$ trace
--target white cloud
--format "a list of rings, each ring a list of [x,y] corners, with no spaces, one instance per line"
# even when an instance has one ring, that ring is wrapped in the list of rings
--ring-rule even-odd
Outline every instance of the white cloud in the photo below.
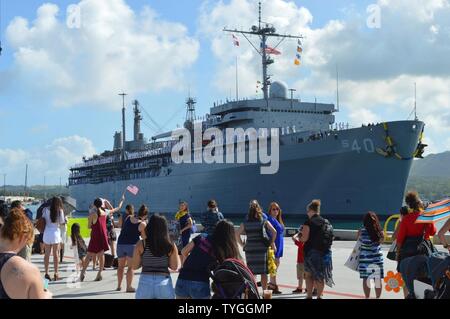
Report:
[[[66,137],[56,139],[49,144],[42,148],[36,148],[28,150],[18,149],[0,149],[0,167],[2,167],[2,173],[7,173],[7,183],[12,184],[24,184],[25,164],[29,164],[29,184],[42,184],[45,175],[48,183],[58,184],[61,176],[66,182],[69,172],[69,167],[80,161],[83,156],[92,156],[96,152],[91,140],[75,135]]]
[[[414,107],[414,83],[417,82],[418,117],[426,122],[426,135],[433,141],[434,149],[442,151],[450,148],[441,135],[449,136],[450,118],[450,33],[450,1],[444,0],[378,0],[381,11],[381,29],[370,29],[366,26],[367,13],[348,9],[345,20],[331,20],[320,28],[311,28],[312,14],[305,8],[297,6],[292,2],[281,0],[274,0],[263,3],[264,20],[275,25],[280,33],[302,34],[306,36],[304,42],[303,65],[300,69],[293,66],[296,42],[287,40],[281,46],[282,56],[275,58],[276,64],[270,67],[270,73],[274,75],[273,80],[282,77],[304,97],[318,97],[320,101],[334,102],[336,93],[335,71],[338,64],[340,75],[340,93],[341,104],[353,125],[369,122],[406,119]],[[254,95],[255,83],[261,76],[259,57],[242,37],[241,45],[236,54],[231,40],[217,31],[224,27],[247,29],[257,21],[257,6],[253,0],[233,0],[227,4],[220,2],[214,5],[204,4],[199,21],[200,27],[212,41],[212,50],[219,62],[216,86],[225,93],[230,88],[223,83],[234,83],[233,60],[237,53],[242,61],[240,65],[241,91],[249,95]]]
[[[350,114],[350,117],[353,122],[351,123],[357,125],[363,123],[363,124],[376,123],[381,122],[380,117],[371,111],[366,109],[358,109],[360,110],[356,110]]]
[[[182,86],[185,71],[196,61],[199,51],[199,42],[188,35],[187,28],[181,24],[162,20],[152,8],[146,7],[140,12],[134,12],[124,0],[81,0],[79,4],[81,11],[81,29],[71,29],[66,26],[65,11],[53,4],[44,4],[38,9],[36,19],[31,23],[24,18],[16,17],[9,25],[6,32],[8,41],[14,51],[14,63],[13,70],[7,70],[15,76],[10,82],[14,83],[26,93],[45,99],[49,98],[55,106],[72,106],[87,103],[112,108],[120,107],[117,97],[118,92],[124,90],[131,94],[168,89],[174,90]]]

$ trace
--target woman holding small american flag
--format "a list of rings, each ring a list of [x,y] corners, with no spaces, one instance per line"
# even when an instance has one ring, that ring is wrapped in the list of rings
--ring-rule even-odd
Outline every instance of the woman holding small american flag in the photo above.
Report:
[[[178,222],[180,226],[180,231],[182,242],[182,247],[184,248],[189,242],[191,234],[191,228],[193,227],[193,223],[192,216],[190,215],[188,206],[187,202],[182,201],[179,205],[179,211],[176,213],[175,218]]]
[[[84,281],[86,270],[93,256],[96,256],[99,261],[99,271],[95,280],[96,281],[102,281],[102,271],[104,267],[105,258],[104,257],[104,253],[109,250],[108,238],[106,224],[106,216],[109,214],[113,214],[121,210],[125,197],[124,195],[123,195],[118,207],[111,210],[103,209],[103,202],[101,198],[97,198],[94,202],[95,208],[92,209],[88,218],[88,226],[91,230],[91,236],[88,247],[88,252],[83,269],[80,275],[80,281]]]

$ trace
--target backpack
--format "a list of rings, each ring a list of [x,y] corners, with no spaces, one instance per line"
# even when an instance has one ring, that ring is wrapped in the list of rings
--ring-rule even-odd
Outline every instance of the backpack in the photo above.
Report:
[[[333,227],[329,221],[329,220],[322,218],[321,219],[322,221],[319,225],[321,229],[320,233],[317,236],[314,240],[317,240],[319,246],[321,251],[324,252],[328,251],[331,247],[334,239],[334,231]]]
[[[210,275],[213,281],[212,286],[213,295],[211,299],[261,299],[253,273],[242,261],[231,258],[225,260],[212,271]]]
[[[104,267],[107,268],[112,268],[113,266],[114,261],[114,257],[110,254],[105,253],[104,256],[105,260],[104,263]]]
[[[38,230],[40,234],[43,234],[45,230],[46,225],[46,221],[44,217],[40,217],[36,222],[35,226],[37,230]]]
[[[32,254],[40,254],[41,251],[40,247],[39,236],[41,235],[37,234],[36,233],[33,244],[32,245]]]
[[[322,244],[323,242],[324,248],[327,252],[331,247],[334,239],[334,231],[333,227],[329,221],[328,219],[324,219],[324,223],[322,227],[323,235]]]

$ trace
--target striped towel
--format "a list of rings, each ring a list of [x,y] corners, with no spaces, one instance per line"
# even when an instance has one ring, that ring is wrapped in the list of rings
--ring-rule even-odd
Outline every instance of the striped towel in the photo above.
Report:
[[[425,211],[417,218],[416,223],[434,223],[441,220],[445,219],[450,218],[450,198],[448,198],[435,203],[429,205]]]

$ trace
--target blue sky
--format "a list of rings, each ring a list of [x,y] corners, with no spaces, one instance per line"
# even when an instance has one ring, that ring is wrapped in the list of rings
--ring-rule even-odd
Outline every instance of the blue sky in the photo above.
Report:
[[[99,89],[103,80],[100,76],[94,80],[84,74],[86,61],[96,54],[88,40],[77,48],[58,52],[58,42],[84,39],[64,30],[66,6],[79,1],[71,0],[28,1],[0,0],[2,5],[1,28],[3,54],[0,58],[0,173],[7,172],[9,184],[22,184],[25,162],[30,162],[30,184],[40,184],[46,174],[48,183],[59,184],[59,176],[66,177],[69,163],[57,164],[53,158],[56,153],[68,153],[72,163],[84,153],[99,152],[112,147],[114,131],[120,129],[121,120],[119,91],[121,76],[108,90],[108,83]],[[382,18],[388,26],[397,19],[406,19],[405,30],[399,25],[394,33],[381,27],[380,31],[367,29],[364,25],[367,15],[366,8],[377,1],[325,0],[292,1],[293,6],[285,7],[292,2],[279,0],[265,0],[264,7],[289,8],[295,18],[287,13],[283,18],[289,23],[285,31],[296,31],[294,24],[298,22],[300,30],[308,35],[305,47],[311,46],[303,67],[289,69],[284,79],[291,87],[302,88],[301,98],[329,102],[334,102],[334,94],[332,70],[336,64],[327,56],[334,54],[342,58],[343,80],[343,110],[337,120],[357,124],[364,120],[406,119],[410,111],[413,82],[416,77],[423,80],[423,99],[437,95],[435,108],[445,109],[442,116],[428,119],[433,127],[430,137],[434,151],[450,149],[449,131],[441,127],[450,122],[448,74],[448,61],[439,61],[440,57],[449,52],[448,44],[438,42],[448,30],[448,7],[437,4],[424,11],[424,20],[416,22],[413,13],[422,14],[421,0],[405,1],[384,5]],[[158,57],[167,67],[176,64],[161,85],[157,84],[166,67],[151,64],[152,56],[146,56],[139,60],[118,59],[117,68],[126,70],[117,74],[143,79],[138,85],[128,78],[125,82],[132,92],[127,101],[138,99],[155,120],[169,129],[183,122],[184,102],[189,88],[198,101],[197,115],[204,115],[215,100],[223,100],[228,96],[231,79],[227,78],[227,68],[233,67],[231,56],[222,52],[235,49],[221,30],[225,23],[233,21],[227,11],[237,7],[237,16],[246,10],[245,3],[256,8],[257,1],[239,0],[218,2],[198,0],[178,1],[110,0],[118,5],[123,5],[140,17],[148,6],[158,18],[150,25],[158,30],[180,32],[176,39],[168,39],[173,45],[167,51],[163,39],[158,44],[166,58]],[[438,39],[429,48],[440,47],[436,53],[436,68],[429,72],[414,67],[415,58],[433,60],[432,56],[403,57],[412,60],[396,71],[397,64],[383,44],[394,42],[400,43],[397,57],[401,60],[403,52],[401,42],[412,38],[411,30],[426,30],[435,26]],[[59,24],[46,35],[44,27],[34,25],[38,11],[46,3],[55,4],[60,9],[56,17]],[[254,83],[259,78],[257,62],[244,55],[249,46],[241,39],[242,80]],[[67,81],[74,87],[85,81],[86,86],[60,93],[65,77],[60,81],[57,77],[69,69],[75,75]],[[131,27],[115,43],[119,50],[131,38],[142,36],[145,32]],[[363,54],[353,57],[352,45],[367,53],[367,69],[357,65]],[[153,75],[138,70],[125,71],[134,63],[149,67]],[[76,60],[80,67],[65,68],[64,54],[71,54],[66,58]],[[48,6],[41,17],[41,21],[51,21],[53,9]],[[105,66],[99,63],[99,73],[109,74],[114,66]],[[378,72],[380,60],[384,62],[386,70],[396,70],[390,73]],[[128,107],[128,137],[131,133],[132,114]],[[17,20],[19,16],[29,21],[26,30]],[[40,55],[58,57],[54,65]],[[94,15],[101,7],[90,6],[86,8]],[[118,13],[106,3],[103,10],[112,10],[111,16]],[[115,27],[120,30],[122,21],[120,13]],[[143,126],[147,138],[155,133]],[[250,92],[252,84],[242,88],[242,92]],[[152,47],[144,42],[145,50],[151,53]],[[132,53],[140,50],[140,44],[130,49]],[[385,91],[386,101],[376,99]],[[89,99],[89,89],[95,92],[95,98]],[[316,49],[322,53],[324,62],[319,60]],[[216,9],[216,18],[207,18]],[[24,58],[23,49],[32,49]],[[138,22],[145,23],[147,17],[141,17]],[[179,29],[180,24],[186,27],[185,31]],[[283,54],[291,49],[286,45]],[[407,10],[397,3],[405,3]],[[244,27],[252,21],[243,21]],[[434,108],[423,110],[426,114]],[[221,47],[213,44],[218,40]],[[427,64],[423,69],[431,69]],[[175,114],[174,120],[167,122]],[[382,43],[373,43],[374,39]],[[371,49],[376,49],[378,56]]]

